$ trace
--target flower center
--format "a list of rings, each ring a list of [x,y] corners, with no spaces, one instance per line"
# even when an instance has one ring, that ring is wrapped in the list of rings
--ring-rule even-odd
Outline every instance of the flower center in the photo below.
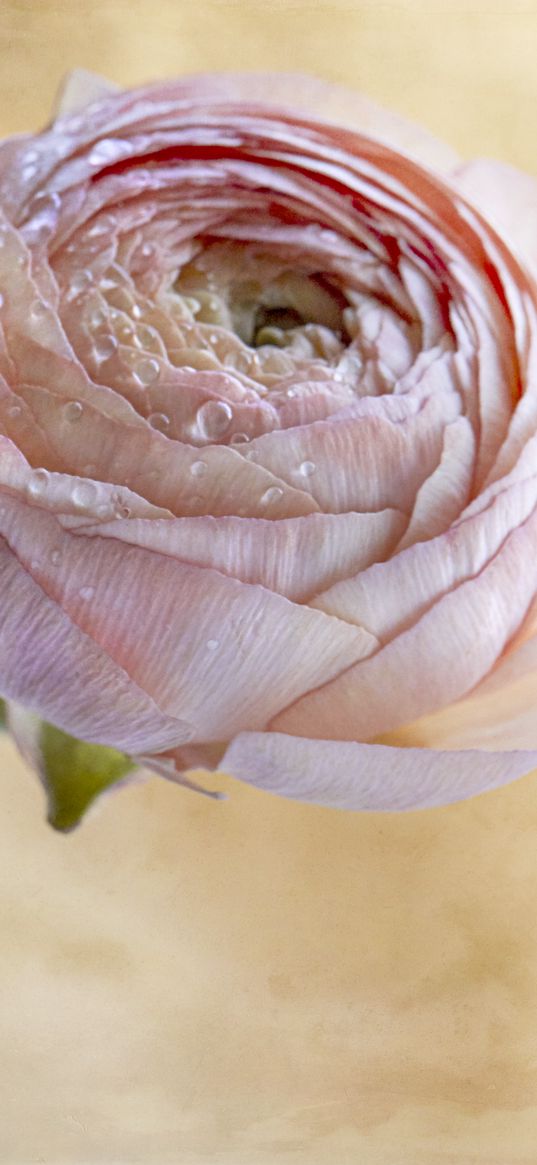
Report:
[[[322,273],[289,269],[282,261],[266,253],[249,253],[247,248],[231,253],[225,246],[216,244],[201,251],[194,260],[182,267],[173,285],[173,290],[195,317],[196,323],[220,326],[250,348],[259,349],[267,346],[288,349],[296,355],[328,357],[337,355],[351,342],[343,319],[348,300],[338,286]]]

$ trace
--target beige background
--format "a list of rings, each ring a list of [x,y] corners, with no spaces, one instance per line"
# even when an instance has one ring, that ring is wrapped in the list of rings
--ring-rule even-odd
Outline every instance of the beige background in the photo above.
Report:
[[[207,1165],[535,1165],[537,1158],[537,786],[534,777],[465,805],[407,816],[346,815],[276,800],[235,785],[226,804],[211,803],[156,780],[109,799],[75,836],[57,837],[44,825],[41,792],[8,743],[1,743],[0,971],[0,1160],[5,1163]],[[101,70],[122,84],[206,68],[298,68],[352,84],[437,131],[464,152],[501,156],[536,173],[537,7],[534,0],[377,3],[191,0],[3,0],[0,9],[0,132],[36,128],[45,118],[62,72],[73,64]]]

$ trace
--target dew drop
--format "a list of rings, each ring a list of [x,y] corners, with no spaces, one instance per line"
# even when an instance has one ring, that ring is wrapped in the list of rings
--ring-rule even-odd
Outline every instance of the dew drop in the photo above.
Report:
[[[91,328],[99,328],[106,320],[106,312],[99,306],[92,308],[89,314],[88,321]]]
[[[138,304],[134,303],[131,310],[131,313],[134,319],[139,320],[142,316],[142,310]]]
[[[154,247],[149,243],[145,243],[141,246],[140,251],[141,255],[145,258],[151,257],[154,253]]]
[[[33,217],[37,215],[50,214],[54,215],[59,209],[61,205],[61,198],[59,192],[54,192],[40,191],[32,199],[28,207],[28,213],[29,217]]]
[[[170,419],[166,414],[157,412],[149,415],[148,418],[148,422],[153,429],[161,432],[165,432],[169,429],[170,423]]]
[[[31,303],[29,311],[32,318],[37,321],[44,318],[50,311],[50,305],[41,300],[35,300]]]
[[[85,586],[79,589],[79,594],[80,598],[85,601],[89,601],[93,597],[95,593],[95,588],[92,586]]]
[[[282,488],[275,486],[268,488],[260,498],[260,503],[263,505],[269,505],[278,501],[282,498],[284,492]]]
[[[66,404],[63,409],[63,413],[66,420],[71,423],[76,422],[81,419],[83,412],[83,406],[79,401],[73,400]]]
[[[94,346],[95,354],[100,361],[108,360],[116,352],[118,345],[116,338],[110,334],[104,334],[104,335],[97,337],[94,342]]]
[[[50,559],[52,564],[56,566],[60,563],[61,559],[61,553],[58,549],[51,552]]]
[[[28,483],[28,493],[33,497],[42,497],[46,491],[48,485],[49,477],[47,470],[43,469],[36,469],[31,474]]]
[[[304,477],[309,477],[315,472],[316,468],[315,463],[309,460],[305,460],[300,464],[298,472]]]
[[[127,143],[119,139],[102,139],[92,149],[88,157],[89,164],[93,167],[105,166],[115,162],[125,156]]]
[[[209,339],[212,344],[216,344],[219,340],[219,336],[215,333],[211,333],[209,337]]]
[[[208,400],[197,410],[197,423],[203,437],[210,441],[216,441],[227,431],[233,416],[233,411],[230,405],[224,400]]]
[[[97,488],[95,483],[83,481],[76,484],[73,489],[72,496],[73,503],[78,507],[85,509],[91,507],[95,502],[97,495]]]
[[[30,181],[36,176],[37,172],[37,166],[34,162],[29,162],[22,167],[21,174],[23,181]]]
[[[89,229],[87,233],[89,237],[99,237],[107,233],[115,227],[116,221],[111,215],[101,215]]]
[[[250,374],[251,366],[251,358],[246,351],[239,350],[235,354],[232,360],[232,364],[238,372],[248,375]],[[226,364],[226,360],[224,360],[224,364]]]
[[[23,229],[23,235],[26,243],[32,246],[38,246],[48,240],[54,229],[54,224],[45,217],[30,221]]]
[[[93,277],[90,271],[86,270],[82,270],[75,273],[70,281],[68,293],[68,299],[73,300],[91,285],[93,281]]]
[[[158,378],[160,371],[160,367],[159,362],[155,359],[150,357],[139,360],[136,364],[134,370],[135,375],[138,380],[143,386],[147,386],[151,384]]]
[[[207,466],[205,462],[201,461],[196,461],[191,464],[190,471],[193,477],[198,477],[203,476],[207,470]]]
[[[208,650],[213,651],[217,649],[220,645],[220,640],[215,639],[208,640],[206,645]]]
[[[22,412],[22,407],[15,404],[8,407],[7,412],[8,416],[15,418],[20,416]]]
[[[123,504],[117,504],[114,509],[114,514],[116,518],[120,519],[126,519],[130,517],[132,512],[130,507]]]
[[[230,446],[244,444],[249,442],[250,438],[248,434],[241,432],[235,432],[230,439]]]

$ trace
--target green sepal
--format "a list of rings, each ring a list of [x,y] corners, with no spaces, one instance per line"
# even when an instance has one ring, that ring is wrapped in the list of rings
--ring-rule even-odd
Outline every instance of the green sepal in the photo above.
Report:
[[[41,774],[48,795],[48,820],[54,829],[63,832],[73,829],[81,820],[91,803],[108,788],[123,779],[135,766],[132,758],[109,747],[85,742],[71,736],[50,723],[42,722],[39,733],[39,746]]]
[[[5,701],[0,698],[0,731],[6,730],[6,708]]]

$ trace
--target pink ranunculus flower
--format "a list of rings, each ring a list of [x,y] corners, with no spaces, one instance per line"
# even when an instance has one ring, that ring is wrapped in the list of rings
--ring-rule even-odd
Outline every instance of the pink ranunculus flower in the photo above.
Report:
[[[0,149],[0,510],[1,558],[0,693],[15,707],[11,720],[24,748],[24,709],[76,737],[120,750],[169,778],[195,768],[217,769],[284,796],[354,809],[407,809],[451,802],[506,783],[537,765],[537,184],[492,162],[461,165],[449,149],[352,93],[299,77],[216,75],[187,78],[129,92],[87,92],[82,106],[76,80],[65,96],[71,107],[40,135],[6,141]]]

